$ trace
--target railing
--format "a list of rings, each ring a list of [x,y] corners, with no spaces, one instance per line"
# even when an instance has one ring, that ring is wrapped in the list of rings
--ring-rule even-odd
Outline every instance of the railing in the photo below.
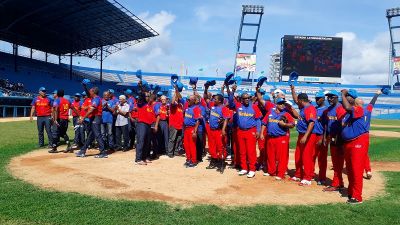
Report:
[[[20,106],[4,105],[0,105],[0,118],[11,117],[24,117],[29,116],[31,106]]]

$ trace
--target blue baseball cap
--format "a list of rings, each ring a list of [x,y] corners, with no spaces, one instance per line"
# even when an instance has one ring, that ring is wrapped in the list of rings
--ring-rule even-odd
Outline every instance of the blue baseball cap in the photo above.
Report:
[[[114,89],[109,89],[108,91],[113,94],[115,93]]]
[[[125,94],[130,95],[132,94],[132,90],[130,89],[126,89]]]
[[[236,76],[235,78],[234,76],[234,79],[236,83],[236,85],[238,85],[239,86],[242,82],[242,78],[240,76]]]
[[[158,93],[157,91],[157,96],[162,96],[163,94],[163,92],[159,91]]]
[[[354,89],[349,89],[348,92],[348,96],[350,96],[355,99],[358,97],[358,94],[356,90]]]
[[[382,88],[381,91],[383,94],[388,95],[390,94],[390,89],[388,88]]]
[[[176,84],[179,92],[182,92],[184,86],[183,85],[181,82],[177,81]]]
[[[57,90],[55,90],[51,93],[53,94],[57,94]]]
[[[257,80],[257,86],[260,87],[264,84],[265,81],[267,81],[267,77],[263,76],[260,76]]]
[[[322,91],[318,91],[315,96],[317,98],[325,98],[325,93]]]
[[[206,86],[214,86],[216,84],[216,80],[210,80],[206,81],[207,82],[203,85]]]
[[[177,75],[175,74],[174,73],[171,77],[171,85],[174,86],[172,85],[176,84],[179,79]]]
[[[324,95],[330,96],[328,95],[340,96],[339,92],[335,90],[330,90],[329,92]]]
[[[83,79],[82,84],[86,84],[84,85],[90,84],[90,80],[88,79]]]
[[[136,76],[138,79],[142,79],[142,71],[140,69],[136,71]]]
[[[260,88],[259,91],[262,95],[265,95],[266,91],[262,88]]]
[[[233,72],[228,72],[226,75],[226,77],[224,81],[225,84],[229,84],[227,83],[233,78],[234,74]]]
[[[87,96],[86,92],[84,90],[84,93],[83,91],[81,95],[83,96]]]
[[[41,87],[40,86],[39,91],[46,92],[46,88],[45,87]]]
[[[79,93],[75,93],[75,97],[81,97],[81,94]]]
[[[198,81],[198,77],[190,77],[189,80],[189,84],[192,85],[196,85]]]
[[[271,100],[269,95],[263,95],[263,100],[266,101],[270,101]]]
[[[285,104],[286,102],[286,100],[282,98],[277,98],[276,100],[276,104]]]

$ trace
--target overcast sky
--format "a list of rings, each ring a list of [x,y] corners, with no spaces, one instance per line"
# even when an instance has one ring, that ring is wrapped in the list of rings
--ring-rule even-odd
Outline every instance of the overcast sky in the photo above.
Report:
[[[265,13],[262,22],[257,50],[257,71],[269,72],[269,62],[271,53],[279,52],[281,36],[293,34],[324,36],[338,36],[344,38],[343,63],[342,76],[344,83],[387,84],[389,45],[388,23],[385,16],[386,9],[400,6],[400,2],[396,0],[338,0],[332,1],[310,0],[275,0],[263,1],[211,0],[193,1],[181,0],[164,1],[148,0],[144,1],[134,0],[119,0],[119,2],[155,29],[161,35],[145,42],[121,51],[110,56],[104,61],[104,68],[126,70],[135,70],[140,69],[153,72],[170,72],[179,73],[180,67],[184,64],[188,69],[190,74],[205,75],[216,75],[217,67],[220,76],[233,69],[235,49],[241,16],[242,4],[259,4],[265,6]],[[95,67],[99,67],[98,62],[85,59],[77,59],[73,64]],[[246,30],[243,35],[253,36],[251,30]],[[199,73],[200,68],[205,70]]]

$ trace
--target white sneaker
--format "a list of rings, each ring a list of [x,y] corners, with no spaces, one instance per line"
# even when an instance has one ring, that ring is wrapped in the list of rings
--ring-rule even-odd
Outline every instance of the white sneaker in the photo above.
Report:
[[[282,178],[277,176],[275,176],[275,180],[279,181],[283,179]]]
[[[231,161],[232,160],[232,156],[230,155],[229,154],[226,158],[226,161]]]
[[[302,180],[299,184],[299,186],[310,186],[311,185],[311,181],[306,180]]]
[[[238,175],[241,176],[246,174],[249,172],[246,170],[242,170],[238,172]]]
[[[247,178],[253,178],[255,175],[255,171],[251,171],[247,174]]]
[[[292,181],[296,181],[296,182],[300,181],[300,178],[294,177],[290,177],[292,178],[288,178]]]
[[[266,172],[265,173],[264,171],[263,176],[270,176],[270,174]]]

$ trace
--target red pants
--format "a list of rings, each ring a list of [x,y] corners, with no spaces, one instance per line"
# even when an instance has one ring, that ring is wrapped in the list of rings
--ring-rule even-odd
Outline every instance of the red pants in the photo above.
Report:
[[[349,184],[348,188],[348,192],[349,196],[358,200],[358,201],[362,201],[363,176],[363,172],[367,155],[368,149],[368,143],[369,135],[366,133],[353,140],[344,143],[344,148]]]
[[[287,136],[282,136],[278,137],[269,137],[267,141],[267,157],[268,161],[267,162],[268,170],[267,170],[270,175],[277,176],[281,178],[284,178],[286,172],[288,167],[288,147],[289,143],[287,140]]]
[[[370,172],[372,171],[371,169],[370,162],[369,153],[368,155],[369,147],[369,137],[368,139],[367,155],[365,163],[365,172]],[[368,135],[369,136],[369,132]]]
[[[208,143],[209,147],[209,151],[211,158],[216,159],[222,159],[222,153],[225,159],[226,157],[226,137],[222,136],[222,131],[220,130],[214,130],[210,129],[208,134],[208,138],[209,142]]]
[[[239,148],[241,163],[241,169],[244,170],[251,171],[255,171],[256,169],[257,154],[256,153],[256,128],[252,128],[248,130],[242,130],[238,129],[237,132],[238,140],[239,144]]]
[[[330,146],[331,158],[333,166],[334,174],[331,186],[335,187],[344,186],[342,174],[343,169],[344,165],[344,153],[343,149],[340,145],[340,144],[335,145],[335,144],[331,142],[331,138],[330,136],[328,140],[330,144]]]
[[[319,181],[324,181],[326,180],[327,162],[327,158],[328,146],[324,146],[323,143],[320,145],[316,145],[315,153],[314,158],[314,163],[318,158],[318,165],[319,169],[318,178]],[[319,135],[318,137],[317,135],[317,142],[323,139],[323,135]]]
[[[265,128],[264,135],[264,140],[261,139],[261,138],[257,140],[258,147],[259,151],[259,155],[258,162],[260,164],[265,164],[267,161],[267,141],[266,141],[268,137],[267,136],[267,131]]]
[[[295,177],[299,178],[304,180],[311,181],[314,175],[314,168],[315,164],[314,159],[315,146],[316,144],[317,138],[316,134],[310,134],[305,144],[301,144],[300,141],[304,134],[299,134],[295,153],[295,164],[296,168]]]
[[[233,128],[232,131],[232,141],[234,157],[234,161],[233,161],[235,166],[240,166],[241,162],[240,157],[239,144],[237,132],[238,130],[237,128]]]
[[[184,141],[183,143],[186,155],[186,157],[187,161],[191,161],[193,163],[197,163],[196,150],[196,139],[198,138],[193,138],[192,134],[194,130],[194,127],[186,127],[184,130]]]

